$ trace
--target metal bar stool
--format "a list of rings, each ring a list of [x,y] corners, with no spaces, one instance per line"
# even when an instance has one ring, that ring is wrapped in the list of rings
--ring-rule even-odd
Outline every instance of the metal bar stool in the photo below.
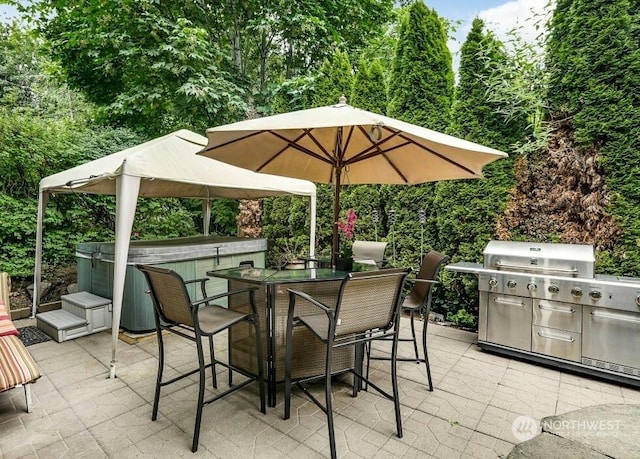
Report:
[[[290,299],[287,319],[285,373],[285,402],[284,419],[290,418],[292,375],[292,360],[294,341],[294,333],[306,328],[318,341],[318,345],[326,346],[326,356],[324,368],[320,368],[317,375],[295,381],[296,385],[326,414],[331,454],[332,459],[337,457],[334,428],[332,402],[332,378],[337,372],[332,371],[333,351],[348,346],[355,346],[356,356],[362,357],[362,347],[370,340],[385,336],[393,340],[391,363],[392,395],[362,376],[362,358],[356,358],[354,367],[346,370],[354,375],[353,395],[357,395],[357,388],[363,380],[385,397],[394,402],[397,434],[399,438],[403,437],[396,369],[396,356],[398,336],[400,298],[405,279],[410,269],[390,269],[362,273],[351,273],[342,281],[335,305],[326,305],[307,294],[296,290],[288,290]],[[323,378],[325,382],[325,400],[324,405],[307,390],[305,383]],[[303,303],[317,307],[317,312],[296,316],[296,303]]]
[[[199,372],[199,389],[195,423],[192,445],[192,451],[196,452],[198,447],[202,413],[203,407],[257,380],[259,385],[260,401],[260,412],[266,413],[263,371],[262,346],[261,336],[254,296],[254,288],[233,291],[207,297],[205,286],[206,278],[186,282],[175,271],[146,265],[136,265],[144,274],[148,283],[153,304],[159,350],[159,361],[152,416],[154,422],[157,417],[161,388]],[[242,322],[249,322],[253,324],[255,332],[255,346],[257,365],[257,371],[253,374],[216,359],[214,353],[213,336]],[[165,348],[163,338],[164,330],[195,342],[197,354],[198,367],[169,380],[162,380],[165,361]],[[214,366],[218,364],[228,367],[230,373],[234,371],[244,375],[247,379],[241,383],[205,400],[204,395],[206,369],[211,367],[213,387],[218,387]],[[218,300],[237,295],[246,295],[248,300],[245,312],[234,311],[212,303]],[[186,285],[192,282],[200,282],[204,298],[197,301],[191,301]],[[210,363],[206,365],[201,340],[206,337],[209,341]]]

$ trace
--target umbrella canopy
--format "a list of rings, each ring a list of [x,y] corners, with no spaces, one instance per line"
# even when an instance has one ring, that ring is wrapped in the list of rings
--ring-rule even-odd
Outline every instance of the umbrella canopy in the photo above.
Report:
[[[337,222],[339,215],[339,196],[341,184],[412,184],[451,179],[481,178],[483,166],[499,158],[508,157],[506,153],[471,142],[398,120],[352,107],[341,100],[339,104],[249,120],[207,129],[208,145],[199,154],[221,161],[255,171],[298,178],[335,185],[333,242],[332,253],[335,258],[338,246]]]

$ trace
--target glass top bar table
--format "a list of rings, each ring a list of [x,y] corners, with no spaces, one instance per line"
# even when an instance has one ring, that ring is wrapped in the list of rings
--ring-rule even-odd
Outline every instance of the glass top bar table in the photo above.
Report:
[[[284,381],[286,326],[289,299],[288,288],[304,291],[328,306],[335,306],[340,283],[349,273],[328,268],[320,268],[285,270],[246,267],[215,270],[207,272],[207,276],[227,279],[229,291],[255,286],[259,287],[255,296],[261,330],[264,339],[263,348],[267,350],[264,363],[268,392],[268,402],[271,407],[276,406],[276,384]],[[292,377],[298,378],[320,374],[324,370],[325,347],[314,338],[309,331],[302,327],[294,332],[293,341]],[[231,363],[257,375],[253,330],[250,324],[240,324],[229,330],[229,358]],[[347,369],[354,365],[354,351],[348,347],[334,352],[334,369]],[[230,298],[228,307],[233,310],[248,312],[249,307],[237,295]],[[317,308],[305,302],[296,302],[296,313],[317,312]],[[355,270],[367,270],[378,269],[368,265],[354,266]]]

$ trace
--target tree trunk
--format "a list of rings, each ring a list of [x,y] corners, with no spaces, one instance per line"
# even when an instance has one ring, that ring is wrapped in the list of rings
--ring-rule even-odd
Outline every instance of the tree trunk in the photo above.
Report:
[[[262,234],[261,218],[262,212],[260,201],[256,200],[240,200],[239,207],[239,213],[236,219],[237,227],[238,237],[260,237]],[[254,108],[246,114],[246,119],[254,119],[258,117],[258,115]]]
[[[240,210],[237,219],[238,237],[261,237],[262,233],[261,219],[262,211],[259,200],[241,200],[239,206]]]

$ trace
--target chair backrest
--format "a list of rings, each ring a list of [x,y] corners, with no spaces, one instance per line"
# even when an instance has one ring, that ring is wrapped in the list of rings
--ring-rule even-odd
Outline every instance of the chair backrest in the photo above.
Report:
[[[192,327],[194,326],[192,315],[191,302],[190,298],[182,277],[173,270],[138,264],[136,266],[145,276],[150,289],[151,296],[154,307],[159,318],[165,322],[179,324],[183,324]]]
[[[420,269],[416,277],[417,279],[430,280],[436,281],[443,266],[449,261],[449,257],[433,250],[428,252],[423,259]],[[429,304],[431,299],[433,283],[426,283],[416,282],[407,297],[411,299],[413,304],[419,304],[423,307]]]
[[[379,242],[375,241],[367,241],[355,240],[352,246],[353,259],[357,262],[371,260],[379,265],[384,261],[384,255],[386,247],[388,243],[383,241]]]
[[[356,333],[362,333],[369,330],[387,330],[392,326],[399,306],[404,281],[410,270],[406,269],[385,269],[377,271],[354,273],[349,274],[344,280],[341,285],[335,313],[336,321],[336,337]]]

